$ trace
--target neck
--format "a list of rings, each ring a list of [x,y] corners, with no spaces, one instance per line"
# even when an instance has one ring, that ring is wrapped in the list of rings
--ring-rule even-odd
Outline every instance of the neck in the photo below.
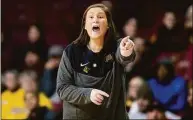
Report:
[[[102,47],[103,49],[104,39],[90,39],[88,46],[89,49],[96,53],[101,51]]]

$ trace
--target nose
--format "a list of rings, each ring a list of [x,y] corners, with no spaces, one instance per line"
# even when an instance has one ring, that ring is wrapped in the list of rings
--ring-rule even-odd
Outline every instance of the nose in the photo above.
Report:
[[[98,19],[96,15],[93,19],[94,24],[95,23],[98,23]]]

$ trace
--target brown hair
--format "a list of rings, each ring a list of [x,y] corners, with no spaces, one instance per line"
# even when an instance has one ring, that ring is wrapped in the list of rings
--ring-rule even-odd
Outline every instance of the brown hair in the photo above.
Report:
[[[112,16],[109,10],[105,5],[101,4],[94,4],[90,6],[89,6],[85,11],[83,15],[81,27],[81,31],[78,38],[73,42],[74,44],[87,45],[89,41],[90,40],[87,32],[84,28],[85,28],[85,24],[86,16],[87,12],[92,8],[94,8],[98,7],[102,9],[105,13],[107,17],[107,20],[109,29],[108,29],[106,34],[105,37],[104,46],[104,50],[106,50],[112,47],[113,43],[115,43],[115,41],[117,37],[116,31],[112,18]]]

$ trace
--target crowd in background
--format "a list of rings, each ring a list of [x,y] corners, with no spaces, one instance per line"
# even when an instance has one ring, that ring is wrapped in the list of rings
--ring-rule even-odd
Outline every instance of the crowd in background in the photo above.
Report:
[[[131,17],[124,22],[125,24],[121,26],[122,30],[117,29],[121,36],[119,37],[128,36],[133,40],[135,44],[136,58],[133,63],[128,64],[125,69],[127,86],[127,99],[126,103],[128,114],[131,119],[187,119],[188,117],[192,117],[193,106],[192,99],[193,90],[192,83],[192,46],[193,42],[192,29],[192,5],[188,5],[186,9],[183,20],[179,22],[176,13],[171,11],[165,11],[160,23],[154,32],[153,31],[149,37],[144,36],[140,34],[139,21],[136,17]],[[69,29],[73,23],[73,19],[71,22],[67,22],[68,26],[66,33],[72,35],[68,40],[59,38],[63,41],[55,42],[59,44],[56,44],[52,40],[58,39],[45,40],[53,37],[44,35],[47,32],[46,23],[38,22],[28,25],[25,33],[26,39],[24,43],[16,36],[17,40],[14,40],[13,33],[8,29],[3,29],[1,33],[1,74],[2,72],[1,89],[1,118],[6,119],[62,119],[62,102],[56,92],[56,81],[57,71],[64,48],[73,40],[71,38],[75,38],[73,34],[78,34]],[[117,6],[108,1],[102,1],[114,14],[113,7]],[[52,27],[53,31],[57,28]]]

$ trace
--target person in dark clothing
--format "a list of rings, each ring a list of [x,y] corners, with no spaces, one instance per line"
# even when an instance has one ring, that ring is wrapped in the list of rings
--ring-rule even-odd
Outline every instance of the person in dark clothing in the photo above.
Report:
[[[45,116],[45,115],[48,111],[49,110],[45,107],[40,107],[38,103],[39,103],[39,93],[37,92],[38,93],[34,92],[36,93],[31,92],[27,92],[27,94],[26,92],[24,98],[27,109],[30,111],[28,116],[27,120],[44,120]]]
[[[43,76],[40,83],[40,90],[45,93],[48,97],[50,97],[55,93],[56,87],[56,82],[57,72],[59,65],[60,61],[63,51],[63,47],[58,45],[54,45],[50,47],[48,53],[48,60],[45,65],[44,68]]]
[[[13,55],[18,55],[14,57],[15,60],[13,61],[17,61],[17,64],[15,64],[15,68],[17,68],[19,70],[28,69],[32,69],[38,71],[39,74],[41,72],[41,68],[43,68],[43,66],[41,66],[47,58],[46,56],[47,52],[47,48],[46,43],[44,37],[43,31],[41,25],[38,23],[31,25],[28,30],[28,39],[26,43],[21,47],[21,46],[17,46],[16,49],[18,49],[14,52],[17,52]]]
[[[152,75],[152,64],[155,58],[155,56],[151,54],[152,52],[148,42],[144,39],[140,37],[137,37],[133,39],[134,43],[135,43],[135,47],[134,48],[136,53],[136,57],[135,61],[131,64],[127,65],[126,70],[128,72],[127,75],[127,79],[129,79],[129,81],[132,77],[136,76],[140,76],[144,78],[145,79],[149,79]]]
[[[95,4],[88,7],[85,12],[83,16],[81,33],[77,39],[65,48],[59,67],[58,71],[57,80],[57,87],[56,89],[59,96],[63,101],[63,119],[95,119],[103,120],[101,119],[115,120],[128,119],[125,102],[126,94],[125,85],[126,87],[125,80],[124,67],[135,59],[134,44],[128,37],[123,38],[116,41],[116,34],[113,22],[109,11],[107,7],[102,4]]]
[[[185,40],[184,39],[183,30],[181,26],[177,23],[176,22],[175,14],[172,12],[166,12],[163,19],[163,25],[158,28],[157,39],[157,40],[155,44],[157,49],[159,53],[162,52],[177,52],[185,50],[187,47],[187,43],[189,43]]]

